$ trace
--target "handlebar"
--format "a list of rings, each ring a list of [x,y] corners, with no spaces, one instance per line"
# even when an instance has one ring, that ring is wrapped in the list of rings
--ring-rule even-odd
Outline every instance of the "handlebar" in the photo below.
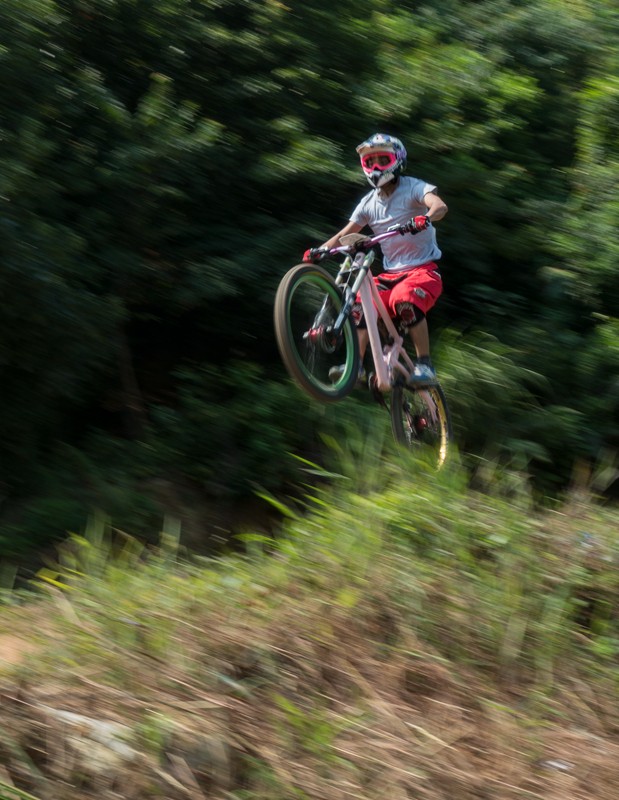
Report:
[[[414,235],[419,232],[410,222],[404,224],[391,226],[386,232],[372,236],[364,236],[360,234],[352,234],[342,237],[341,241],[347,239],[351,240],[342,245],[334,248],[314,248],[312,251],[312,260],[316,263],[321,261],[330,256],[339,254],[354,255],[360,252],[367,252],[374,246],[387,239],[408,233]]]
[[[348,254],[355,254],[361,251],[367,251],[377,244],[385,240],[408,233],[413,233],[407,222],[406,224],[393,226],[383,233],[375,235],[370,237],[353,234],[355,237],[360,236],[356,241],[348,242],[341,246],[333,248],[327,251],[326,255],[334,255],[339,253]],[[344,240],[349,237],[343,237]]]

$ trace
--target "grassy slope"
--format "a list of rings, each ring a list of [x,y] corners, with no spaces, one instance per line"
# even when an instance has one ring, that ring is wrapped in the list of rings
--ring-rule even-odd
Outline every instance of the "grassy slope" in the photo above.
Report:
[[[398,467],[342,456],[341,470],[347,477],[334,489],[312,491],[302,515],[290,514],[275,542],[248,535],[244,553],[208,562],[179,553],[174,525],[168,522],[158,550],[148,550],[116,534],[113,546],[103,523],[94,519],[87,537],[71,539],[61,551],[58,574],[47,573],[48,592],[35,605],[4,607],[0,631],[12,639],[14,665],[0,672],[0,777],[42,798],[313,798],[416,798],[453,800],[531,798],[615,798],[619,796],[619,633],[617,628],[619,515],[576,501],[556,512],[533,515],[522,496],[509,501],[467,493],[457,469],[437,476],[416,463]],[[138,752],[131,763],[90,740],[86,730],[72,731],[49,709],[73,711],[90,718],[125,723],[124,740]],[[16,635],[29,641],[22,660],[14,655]]]

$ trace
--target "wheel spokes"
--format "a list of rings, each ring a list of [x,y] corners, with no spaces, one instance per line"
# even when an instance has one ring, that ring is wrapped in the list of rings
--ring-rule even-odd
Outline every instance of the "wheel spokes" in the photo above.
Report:
[[[339,312],[339,297],[332,298],[323,285],[308,280],[299,283],[291,297],[289,311],[292,330],[294,334],[295,346],[301,362],[314,379],[325,385],[331,386],[328,372],[346,358],[346,350],[331,332]]]
[[[443,464],[446,459],[449,435],[449,429],[446,411],[439,395],[431,389],[423,389],[415,390],[404,386],[397,395],[401,407],[395,411],[400,417],[401,432],[404,442],[408,447],[426,449],[434,452],[439,466]]]

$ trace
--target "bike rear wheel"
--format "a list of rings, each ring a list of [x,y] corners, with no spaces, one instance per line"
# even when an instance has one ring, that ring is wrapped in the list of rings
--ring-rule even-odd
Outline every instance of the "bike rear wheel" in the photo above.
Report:
[[[423,387],[415,387],[403,384],[393,386],[390,409],[393,434],[398,443],[422,454],[427,454],[435,466],[439,468],[445,463],[452,434],[450,417],[446,399],[442,388],[438,385]]]
[[[274,309],[275,334],[282,359],[289,373],[308,394],[323,402],[337,401],[348,395],[356,385],[359,367],[359,347],[356,329],[351,319],[346,319],[339,335],[335,336],[331,330],[341,311],[343,303],[341,292],[330,275],[322,268],[310,264],[293,267],[284,277],[277,290]],[[335,367],[342,367],[337,375],[329,374]]]

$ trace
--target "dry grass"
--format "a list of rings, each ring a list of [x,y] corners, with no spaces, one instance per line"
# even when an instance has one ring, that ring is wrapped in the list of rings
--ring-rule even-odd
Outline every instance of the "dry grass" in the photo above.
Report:
[[[313,517],[292,520],[278,547],[249,536],[250,557],[231,556],[219,563],[183,561],[170,541],[158,552],[104,546],[101,536],[95,549],[73,541],[55,577],[61,585],[71,563],[70,588],[53,587],[36,612],[46,622],[34,661],[30,652],[1,678],[0,755],[10,782],[46,800],[174,798],[283,799],[512,800],[516,798],[614,800],[619,796],[619,702],[617,695],[615,584],[610,572],[616,552],[612,516],[584,504],[533,519],[510,507],[481,498],[475,504],[442,486],[443,507],[430,516],[435,546],[425,555],[424,503],[433,497],[416,496],[416,528],[402,541],[404,511],[398,493],[411,499],[404,485],[382,493],[380,508],[357,496],[321,497]],[[89,732],[67,725],[57,710],[126,726],[130,760],[94,744]],[[574,606],[564,600],[580,592],[592,626],[574,621]],[[4,620],[13,637],[28,609],[13,609]],[[584,525],[598,550],[582,552],[575,543]],[[585,605],[593,590],[607,592],[601,614]],[[511,613],[522,636],[506,633]],[[538,602],[526,605],[523,598],[536,587]],[[553,644],[543,643],[542,621]]]

